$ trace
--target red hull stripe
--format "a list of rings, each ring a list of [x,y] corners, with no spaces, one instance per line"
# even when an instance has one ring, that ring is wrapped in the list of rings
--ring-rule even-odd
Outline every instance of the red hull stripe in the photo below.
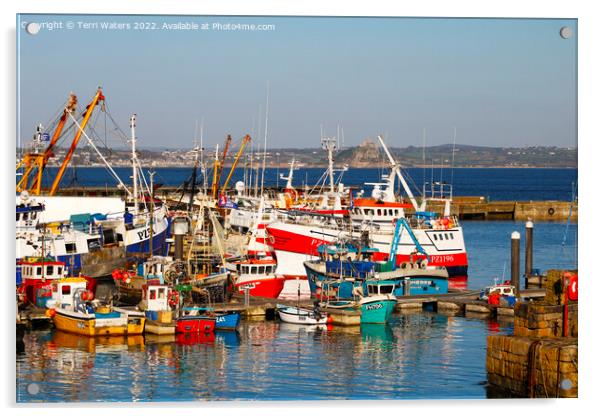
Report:
[[[244,287],[248,285],[250,289],[248,293],[252,296],[264,297],[269,298],[277,298],[280,294],[284,286],[285,279],[281,278],[276,278],[272,279],[269,279],[245,282],[240,284],[235,284],[236,288],[240,294],[244,294]]]
[[[268,233],[273,237],[267,241],[274,249],[291,252],[316,256],[318,255],[317,249],[320,245],[330,243],[319,238],[314,238],[278,229],[268,227]]]

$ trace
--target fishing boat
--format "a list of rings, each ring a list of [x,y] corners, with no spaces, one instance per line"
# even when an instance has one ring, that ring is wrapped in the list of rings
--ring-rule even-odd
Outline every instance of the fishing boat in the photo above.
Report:
[[[143,333],[146,318],[142,312],[136,311],[117,310],[110,305],[103,305],[94,299],[94,295],[86,288],[87,281],[82,278],[64,278],[52,283],[52,299],[47,302],[48,314],[52,317],[54,325],[57,329],[82,335],[89,336],[132,335],[138,335]]]
[[[514,306],[516,299],[516,287],[512,285],[510,281],[506,280],[501,283],[494,282],[494,284],[486,287],[480,291],[479,299],[488,301],[490,303],[495,302],[499,302],[499,298],[504,298],[508,302],[509,306]]]
[[[176,307],[179,300],[179,295],[174,296],[174,292],[169,285],[148,283],[142,286],[143,298],[139,306],[144,312],[147,319],[145,326],[145,333],[160,335],[170,335],[175,333],[175,324],[173,321],[172,307]]]
[[[217,330],[234,330],[239,326],[241,316],[239,312],[233,311],[221,313],[215,313],[215,321],[216,319],[215,328]]]
[[[285,278],[276,276],[275,272],[277,264],[276,260],[271,257],[255,258],[252,257],[245,260],[234,263],[238,276],[235,281],[235,288],[238,293],[243,294],[248,290],[249,294],[253,296],[269,298],[278,298],[284,286]]]
[[[17,259],[31,255],[41,241],[48,241],[48,254],[64,262],[74,275],[80,273],[93,277],[108,275],[114,268],[125,266],[126,256],[136,256],[140,253],[146,253],[152,248],[153,254],[165,254],[169,247],[167,240],[170,225],[166,209],[158,200],[155,205],[139,191],[138,178],[144,178],[135,149],[135,115],[130,118],[132,133],[132,150],[133,190],[128,189],[98,150],[85,130],[88,121],[97,104],[104,103],[105,98],[100,88],[86,109],[84,118],[79,125],[73,115],[78,100],[72,93],[48,144],[43,137],[49,137],[52,133],[38,126],[31,149],[16,168],[24,171],[16,186],[17,196],[17,230],[16,235]],[[129,194],[127,199],[112,197],[72,197],[55,195],[65,171],[82,136],[88,140],[88,144],[96,151],[118,183]],[[54,152],[64,127],[71,119],[76,127],[74,139],[48,191],[42,192],[42,179],[50,158],[54,156]]]
[[[137,264],[134,270],[130,269],[115,269],[112,273],[113,280],[118,294],[118,298],[121,303],[128,305],[135,305],[143,299],[143,293],[146,285],[158,284],[161,285],[165,283],[166,273],[178,274],[180,271],[174,263],[171,257],[157,256],[153,256],[145,261]]]
[[[363,324],[383,324],[387,323],[394,310],[397,300],[393,292],[395,288],[395,282],[376,280],[368,280],[364,283],[367,289],[367,296],[363,296],[359,301],[361,312],[360,322]]]
[[[410,263],[428,258],[431,266],[445,267],[448,275],[458,287],[465,286],[467,275],[468,263],[462,228],[457,218],[451,214],[451,185],[435,182],[427,183],[423,188],[422,203],[418,204],[398,164],[392,157],[380,135],[379,140],[391,164],[391,170],[384,183],[370,183],[374,188],[370,197],[357,197],[350,201],[348,213],[349,217],[333,215],[323,216],[312,213],[289,212],[286,220],[277,220],[267,226],[268,240],[274,251],[279,264],[277,272],[289,279],[307,279],[307,272],[302,266],[304,261],[319,259],[318,246],[335,243],[338,239],[363,239],[370,247],[378,249],[374,256],[375,261],[385,260],[396,237],[395,227],[398,219],[402,218],[406,220],[412,233],[405,232],[400,236],[395,256],[395,264]],[[395,178],[399,179],[410,203],[395,199]],[[430,204],[444,204],[444,210],[442,215],[427,210]],[[417,254],[414,249],[417,242],[424,248],[424,253]]]
[[[206,308],[190,307],[185,307],[181,309],[182,314],[174,319],[176,326],[176,333],[209,333],[214,331],[216,324],[216,318],[207,314]]]
[[[367,294],[366,280],[371,279],[394,282],[395,286],[393,292],[395,296],[426,294],[435,294],[448,293],[448,274],[446,268],[439,266],[432,266],[428,264],[428,255],[425,250],[417,240],[405,218],[399,218],[396,223],[394,234],[395,235],[387,261],[375,261],[373,257],[380,252],[373,248],[361,246],[361,242],[353,243],[352,242],[321,246],[318,250],[322,259],[304,262],[312,295],[320,299],[350,299]],[[427,259],[408,262],[396,266],[396,253],[403,230],[407,231],[413,241],[416,251]],[[323,282],[329,282],[326,287]]]
[[[22,303],[31,304],[38,307],[45,308],[47,303],[52,297],[52,283],[67,276],[67,270],[64,263],[48,257],[25,257],[18,262],[18,266],[22,280],[18,287],[18,294]],[[96,279],[81,276],[86,282],[86,289],[94,293],[96,286]]]
[[[328,316],[324,313],[317,313],[315,311],[298,307],[288,306],[278,304],[277,309],[278,313],[281,320],[286,323],[302,325],[322,325],[328,323]]]

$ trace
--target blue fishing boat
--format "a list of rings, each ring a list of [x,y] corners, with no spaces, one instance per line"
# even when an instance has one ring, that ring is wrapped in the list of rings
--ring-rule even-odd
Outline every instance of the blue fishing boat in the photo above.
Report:
[[[361,298],[359,302],[361,310],[361,324],[383,324],[387,323],[394,309],[397,302],[396,298],[393,294],[395,287],[395,282],[389,281],[369,280],[365,282],[367,289],[367,296]]]
[[[236,330],[236,329],[240,322],[240,312],[231,311],[224,313],[215,313],[216,322],[215,329],[218,330]]]
[[[397,249],[403,228],[412,233],[411,229],[404,218],[400,218],[397,223],[388,261],[373,261],[373,255],[379,253],[377,249],[358,246],[352,244],[326,245],[318,247],[321,259],[308,261],[304,263],[312,296],[322,300],[329,299],[352,299],[358,296],[365,296],[368,292],[366,285],[367,280],[389,281],[394,284],[393,296],[438,294],[447,293],[448,289],[448,273],[445,267],[428,265],[429,258],[425,251],[415,238],[416,252],[427,256],[424,260],[404,262],[397,266],[395,262]],[[324,285],[327,280],[328,284]]]

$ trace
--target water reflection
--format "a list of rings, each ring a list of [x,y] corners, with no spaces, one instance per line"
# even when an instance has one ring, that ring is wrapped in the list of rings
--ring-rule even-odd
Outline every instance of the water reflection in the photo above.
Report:
[[[388,325],[366,325],[351,327],[299,326],[271,321],[243,321],[238,331],[201,335],[87,338],[56,331],[27,332],[24,337],[25,353],[17,357],[17,378],[18,401],[153,401],[255,399],[272,400],[295,399],[339,399],[485,397],[485,339],[487,334],[512,331],[512,321],[493,322],[486,319],[474,319],[415,311],[395,315]],[[27,384],[37,382],[42,389],[37,396],[27,394]]]

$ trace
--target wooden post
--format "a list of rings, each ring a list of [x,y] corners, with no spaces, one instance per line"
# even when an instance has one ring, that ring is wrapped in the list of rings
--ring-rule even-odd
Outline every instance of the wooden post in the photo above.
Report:
[[[511,234],[511,282],[514,287],[516,291],[517,297],[519,296],[520,282],[520,233],[516,231]]]
[[[529,283],[529,279],[532,273],[533,255],[533,223],[531,220],[527,220],[525,227],[525,289],[528,289]]]

